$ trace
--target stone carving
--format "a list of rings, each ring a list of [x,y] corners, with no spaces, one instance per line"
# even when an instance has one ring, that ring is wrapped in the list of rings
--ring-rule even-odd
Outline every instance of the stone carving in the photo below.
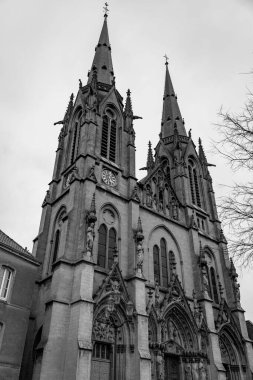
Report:
[[[199,366],[199,380],[206,380],[208,379],[207,370],[203,360],[204,359],[200,359]]]
[[[64,145],[64,127],[62,127],[59,134],[58,139],[58,149],[63,149]]]
[[[49,190],[47,190],[46,195],[43,201],[42,206],[43,207],[50,202],[51,195]]]
[[[97,219],[96,215],[95,198],[95,193],[94,193],[92,198],[91,205],[90,209],[87,214],[87,223],[86,242],[86,254],[89,259],[92,256],[93,252],[93,246],[95,235],[94,226],[95,228],[95,223]]]
[[[140,199],[138,193],[138,188],[139,187],[135,186],[132,192],[132,194],[131,199],[136,200],[138,202],[140,202]]]
[[[209,283],[208,278],[207,271],[205,266],[203,266],[201,270],[202,274],[202,284],[203,294],[205,297],[209,297]]]
[[[164,359],[162,354],[161,351],[159,351],[157,357],[157,368],[158,376],[158,380],[164,380]]]
[[[136,235],[135,237],[136,241],[136,271],[138,275],[142,275],[143,273],[143,267],[144,255],[143,242],[144,238],[141,220],[139,216],[138,221]]]
[[[95,321],[94,324],[93,328],[94,340],[109,342],[114,342],[114,330],[112,326],[109,325],[107,321],[103,322],[99,321]]]
[[[191,380],[193,379],[192,375],[192,371],[191,364],[189,363],[185,363],[184,368],[185,380]]]
[[[88,178],[95,182],[97,182],[97,180],[95,174],[95,165],[92,165],[89,170]]]
[[[234,294],[235,303],[237,307],[241,307],[240,302],[240,284],[239,284],[237,279],[238,277],[238,275],[232,259],[230,261],[230,276],[232,281],[232,285]]]
[[[199,368],[198,362],[194,361],[192,364],[192,379],[195,380],[199,380],[199,370],[198,366]]]
[[[115,216],[113,212],[109,209],[105,209],[103,212],[103,220],[104,220],[106,224],[111,225],[113,225],[115,222]]]
[[[152,192],[149,186],[147,186],[146,193],[146,203],[147,207],[152,208],[153,205]]]

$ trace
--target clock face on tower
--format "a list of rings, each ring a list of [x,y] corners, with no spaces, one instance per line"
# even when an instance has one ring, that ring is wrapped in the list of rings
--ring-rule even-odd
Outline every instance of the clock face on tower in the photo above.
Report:
[[[102,174],[102,179],[104,183],[112,187],[115,187],[117,185],[117,181],[116,177],[114,173],[107,169],[103,169]]]

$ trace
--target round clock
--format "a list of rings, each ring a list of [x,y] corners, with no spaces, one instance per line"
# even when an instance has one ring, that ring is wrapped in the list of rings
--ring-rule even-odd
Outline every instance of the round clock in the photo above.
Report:
[[[104,169],[102,172],[102,179],[104,183],[112,187],[115,187],[117,185],[117,181],[116,177],[114,173],[107,169]]]

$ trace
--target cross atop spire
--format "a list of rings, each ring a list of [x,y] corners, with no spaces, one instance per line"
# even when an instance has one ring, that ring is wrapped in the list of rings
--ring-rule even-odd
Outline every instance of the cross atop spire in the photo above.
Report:
[[[95,54],[92,65],[91,70],[89,74],[88,83],[90,83],[92,78],[92,72],[97,69],[97,78],[98,82],[101,82],[107,84],[112,85],[115,79],[114,76],[112,60],[111,53],[111,48],[109,40],[107,21],[108,4],[107,4],[104,9],[105,10],[104,21],[99,39],[98,43],[95,49]]]
[[[166,54],[164,55],[165,61],[165,65],[168,65],[168,59],[169,59],[167,55]]]
[[[108,4],[109,3],[105,2],[105,6],[103,7],[104,13],[104,17],[108,17],[108,11],[109,13]]]
[[[161,125],[162,125],[161,131],[162,135],[162,138],[170,136],[174,134],[174,130],[175,122],[177,127],[179,135],[183,135],[186,136],[186,132],[180,110],[177,101],[177,97],[175,94],[171,79],[168,68],[168,58],[166,54],[164,57],[166,59],[165,66],[166,64],[165,82],[164,91],[163,104],[162,121]]]

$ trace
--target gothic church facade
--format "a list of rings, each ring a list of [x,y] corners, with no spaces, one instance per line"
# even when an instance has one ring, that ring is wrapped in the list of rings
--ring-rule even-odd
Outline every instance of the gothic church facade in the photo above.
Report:
[[[133,114],[130,92],[128,90],[125,102],[116,88],[107,25],[106,14],[87,83],[80,82],[77,97],[71,96],[61,127],[52,181],[44,201],[39,233],[34,242],[34,255],[41,264],[36,286],[20,379],[47,380],[147,380],[230,379],[237,380],[252,379],[253,363],[252,343],[248,338],[235,267],[229,258],[226,241],[218,218],[209,167],[201,142],[198,151],[190,135],[186,131],[166,62],[161,130],[154,156],[149,142],[145,177],[138,182],[135,170],[135,133],[133,123],[138,117]]]

